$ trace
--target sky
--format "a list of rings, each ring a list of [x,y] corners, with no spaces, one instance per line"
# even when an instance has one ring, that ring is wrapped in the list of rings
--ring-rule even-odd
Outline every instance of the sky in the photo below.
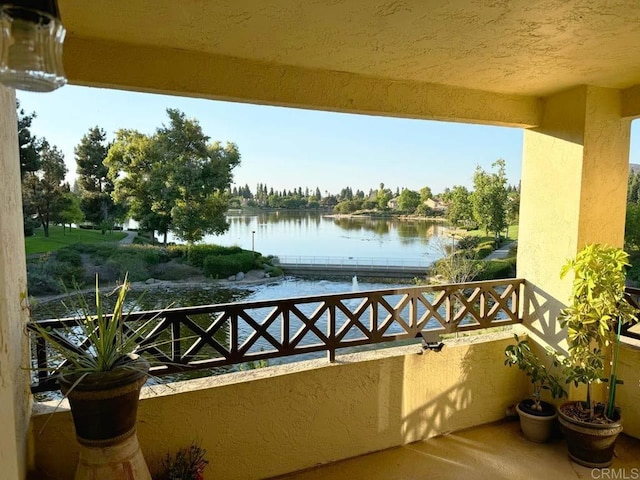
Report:
[[[521,129],[327,112],[237,103],[75,86],[66,86],[51,93],[16,92],[24,111],[38,114],[30,129],[35,136],[44,137],[63,152],[69,171],[68,178],[72,179],[75,173],[74,148],[89,129],[97,125],[105,130],[110,141],[121,128],[136,129],[149,135],[168,120],[166,108],[175,108],[198,120],[205,134],[214,140],[236,142],[241,154],[241,165],[234,170],[234,184],[239,185],[248,184],[254,193],[257,183],[264,183],[277,190],[301,187],[337,193],[346,186],[368,192],[370,188],[377,189],[381,182],[393,190],[405,188],[416,190],[428,185],[435,194],[455,185],[472,186],[472,174],[477,165],[488,171],[498,158],[505,159],[508,182],[515,185],[520,180],[523,134]],[[640,163],[640,140],[632,129],[631,163]]]

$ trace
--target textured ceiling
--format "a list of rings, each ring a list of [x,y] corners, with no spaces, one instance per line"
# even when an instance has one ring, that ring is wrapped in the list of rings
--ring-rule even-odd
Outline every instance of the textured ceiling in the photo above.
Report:
[[[499,0],[471,1],[414,0],[394,1],[370,0],[179,0],[106,0],[94,1],[60,0],[60,9],[69,38],[111,41],[127,44],[166,47],[314,69],[355,73],[369,76],[441,84],[499,93],[540,96],[583,84],[619,88],[640,84],[640,2],[613,0]]]

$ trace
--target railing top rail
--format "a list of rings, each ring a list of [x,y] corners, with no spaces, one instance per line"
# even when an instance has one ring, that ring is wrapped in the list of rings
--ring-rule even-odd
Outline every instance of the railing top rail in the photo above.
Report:
[[[439,285],[431,285],[382,289],[366,290],[350,292],[269,299],[265,300],[203,305],[187,307],[167,308],[162,310],[140,311],[131,312],[126,316],[126,321],[144,320],[158,316],[167,317],[171,316],[204,314],[232,310],[237,311],[272,307],[283,304],[302,304],[336,300],[347,300],[361,298],[373,295],[377,296],[400,295],[411,293],[442,291],[452,291],[464,288],[491,287],[507,285],[519,286],[524,283],[524,279],[514,278],[491,280],[466,283],[455,283]],[[40,320],[36,322],[46,327],[57,327],[67,325],[72,325],[76,322],[78,317],[65,317],[65,318]]]

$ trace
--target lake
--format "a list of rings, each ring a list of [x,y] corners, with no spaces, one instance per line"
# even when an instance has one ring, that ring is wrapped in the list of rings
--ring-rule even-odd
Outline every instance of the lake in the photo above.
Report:
[[[442,257],[442,242],[449,242],[450,238],[446,236],[448,225],[441,222],[387,218],[351,217],[353,218],[332,217],[316,212],[297,212],[277,211],[275,212],[226,216],[231,228],[222,236],[206,236],[204,242],[228,246],[236,245],[248,250],[254,249],[264,255],[274,255],[280,257],[310,256],[321,257],[355,257],[362,258],[415,260],[426,265]],[[169,241],[177,241],[170,234]]]

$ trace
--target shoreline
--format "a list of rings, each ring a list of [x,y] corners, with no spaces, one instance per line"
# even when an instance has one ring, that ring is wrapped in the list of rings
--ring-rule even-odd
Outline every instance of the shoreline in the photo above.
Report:
[[[246,273],[247,277],[243,280],[211,279],[204,277],[191,278],[180,280],[166,280],[150,279],[146,281],[136,282],[130,282],[130,292],[141,292],[164,289],[173,287],[188,288],[204,288],[208,287],[231,288],[237,287],[239,289],[281,281],[285,276],[273,277],[252,278],[251,272],[258,272],[258,270],[254,270]],[[95,292],[95,287],[88,287],[78,291],[72,290],[66,293],[64,293],[42,296],[30,296],[30,301],[39,304],[44,304],[66,299],[71,295],[78,293],[84,294],[91,294]],[[100,292],[103,293],[116,289],[116,285],[109,286],[100,286]]]

